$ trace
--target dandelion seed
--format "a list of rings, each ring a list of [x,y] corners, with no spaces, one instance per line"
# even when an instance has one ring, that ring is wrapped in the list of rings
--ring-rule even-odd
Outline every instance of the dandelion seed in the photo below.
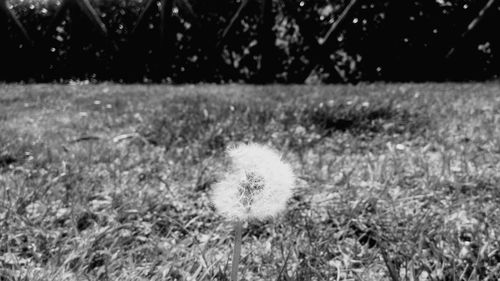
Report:
[[[249,212],[254,200],[254,197],[261,193],[264,187],[264,179],[260,176],[256,175],[252,172],[248,172],[245,179],[239,183],[238,190],[239,195],[240,195],[239,199],[243,206]]]
[[[263,219],[277,215],[280,211],[284,210],[288,199],[292,195],[295,178],[292,169],[290,165],[282,161],[278,153],[272,149],[258,144],[248,144],[229,149],[228,151],[232,164],[231,171],[227,174],[225,178],[216,184],[212,194],[212,200],[215,207],[219,213],[232,220]]]
[[[211,199],[218,212],[229,219],[235,221],[235,238],[232,265],[231,280],[237,280],[238,267],[241,249],[242,221],[249,219],[262,219],[272,217],[285,209],[287,200],[291,197],[295,181],[295,177],[290,165],[282,161],[280,156],[275,150],[259,144],[247,144],[228,149],[228,154],[231,159],[232,165],[230,172],[219,182],[215,185]]]

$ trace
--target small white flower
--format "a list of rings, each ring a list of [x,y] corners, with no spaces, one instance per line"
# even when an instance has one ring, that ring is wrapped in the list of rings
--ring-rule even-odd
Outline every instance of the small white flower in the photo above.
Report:
[[[232,220],[259,219],[263,219],[277,215],[281,211],[285,209],[287,201],[292,194],[295,181],[295,177],[290,165],[282,161],[280,155],[274,150],[268,147],[257,144],[247,144],[228,149],[228,154],[231,158],[232,166],[230,172],[219,182],[215,186],[212,195],[212,200],[218,212],[224,216]]]

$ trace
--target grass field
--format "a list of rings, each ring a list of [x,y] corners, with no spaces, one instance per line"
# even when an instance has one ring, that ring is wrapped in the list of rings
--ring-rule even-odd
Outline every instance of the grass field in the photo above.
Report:
[[[211,187],[223,174],[227,166],[224,150],[227,145],[250,141],[268,144],[278,149],[293,166],[298,178],[295,194],[289,202],[288,211],[274,220],[244,223],[240,280],[500,280],[500,85],[491,84],[388,84],[349,86],[173,86],[71,85],[0,85],[0,276],[0,280],[228,280],[233,239],[232,225],[216,213],[209,200]]]

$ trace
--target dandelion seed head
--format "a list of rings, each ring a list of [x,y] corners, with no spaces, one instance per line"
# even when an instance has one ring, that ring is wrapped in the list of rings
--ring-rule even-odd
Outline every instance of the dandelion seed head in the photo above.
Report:
[[[292,194],[295,181],[295,177],[291,167],[288,163],[283,162],[278,152],[268,147],[256,143],[229,148],[228,153],[232,165],[230,170],[221,181],[216,184],[212,193],[212,201],[218,212],[229,219],[236,219],[243,220],[255,218],[256,219],[263,219],[277,215],[279,212],[285,209],[287,201]]]

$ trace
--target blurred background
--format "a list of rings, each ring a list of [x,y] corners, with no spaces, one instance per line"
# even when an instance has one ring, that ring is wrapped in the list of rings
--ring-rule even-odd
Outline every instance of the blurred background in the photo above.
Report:
[[[494,0],[419,0],[415,1],[381,0],[128,0],[0,0],[0,50],[1,56],[0,81],[51,82],[74,80],[113,81],[125,83],[148,82],[193,83],[203,82],[288,83],[355,83],[361,81],[480,81],[496,79],[499,75],[500,39],[495,31],[500,21],[500,4]]]

